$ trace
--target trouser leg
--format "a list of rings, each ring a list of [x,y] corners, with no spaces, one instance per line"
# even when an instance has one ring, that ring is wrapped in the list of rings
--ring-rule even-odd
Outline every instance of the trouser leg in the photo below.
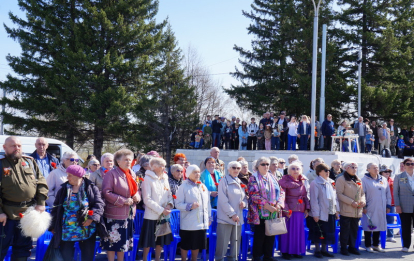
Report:
[[[366,249],[367,248],[372,246],[372,232],[368,231],[364,231],[365,245]]]
[[[11,220],[7,219],[6,227],[9,222],[11,226],[10,229],[12,232],[13,238],[11,242],[12,242],[12,251],[11,260],[16,259],[16,260],[25,258],[30,257],[32,248],[33,248],[32,241],[33,240],[29,237],[25,237],[22,233],[21,228],[19,228],[20,222],[19,220]],[[6,236],[7,238],[7,234],[6,232]]]
[[[253,144],[253,150],[256,150],[257,139],[258,138],[254,136],[253,138],[252,136]]]
[[[409,248],[411,244],[411,236],[412,222],[413,214],[411,213],[400,213],[401,225],[403,245],[403,247]]]
[[[79,246],[81,251],[81,260],[93,260],[93,259],[95,255],[96,235],[96,233],[94,233],[91,237],[86,240],[82,241],[79,242]]]
[[[373,232],[373,246],[378,247],[380,242],[380,231],[377,231]]]
[[[248,136],[247,141],[247,150],[252,150],[252,144],[253,140],[251,136]]]
[[[222,224],[218,223],[217,226],[217,239],[215,255],[215,260],[219,260],[217,261],[223,260],[226,254],[231,235],[232,225],[226,224]]]
[[[64,241],[62,240],[60,244],[60,251],[64,261],[72,261],[74,257],[74,246],[75,242],[71,241]]]
[[[231,261],[236,260],[236,253],[239,254],[240,252],[241,234],[241,225],[237,226],[237,235],[236,232],[236,226],[232,226],[230,240],[230,251],[228,259],[228,261]],[[237,253],[236,251],[237,249]]]

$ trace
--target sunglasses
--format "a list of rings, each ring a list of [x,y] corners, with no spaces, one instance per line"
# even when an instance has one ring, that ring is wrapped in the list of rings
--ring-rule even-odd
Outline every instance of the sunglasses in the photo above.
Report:
[[[384,171],[381,173],[391,173],[391,171]]]
[[[183,170],[178,170],[177,168],[176,172],[183,172]]]
[[[291,170],[296,171],[300,170],[300,168],[291,168]]]
[[[327,172],[331,172],[330,171],[329,169],[323,169],[323,171]]]
[[[287,162],[279,162],[279,164],[285,164]]]
[[[260,164],[260,166],[269,166],[271,164],[267,163],[264,163]]]
[[[73,162],[77,162],[78,164],[79,160],[79,159],[70,158],[70,161]]]
[[[407,163],[404,165],[409,166],[414,166],[414,163]]]
[[[239,167],[232,167],[232,169],[237,170],[241,170],[241,168]]]

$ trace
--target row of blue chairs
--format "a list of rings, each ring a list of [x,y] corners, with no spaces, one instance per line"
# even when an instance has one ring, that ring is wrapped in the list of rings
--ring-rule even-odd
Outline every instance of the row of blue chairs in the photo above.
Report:
[[[181,241],[179,233],[180,229],[180,211],[175,209],[171,211],[170,222],[173,236],[173,240],[171,244],[167,246],[164,246],[164,261],[174,261],[178,243]],[[246,208],[243,212],[244,225],[242,227],[241,236],[242,234],[241,249],[238,259],[242,261],[246,261],[248,255],[249,249],[252,249],[254,233],[247,222],[247,212]],[[144,210],[137,210],[134,222],[135,232],[133,238],[133,250],[125,253],[125,260],[130,261],[135,261],[138,250],[138,244],[143,223],[144,215]],[[213,221],[207,232],[207,236],[209,243],[209,261],[214,261],[217,238],[217,211],[213,209],[212,212]],[[40,261],[42,260],[53,234],[51,232],[47,232],[37,240],[36,260]],[[401,221],[399,215],[394,213],[391,213],[386,215],[396,218],[397,224],[387,224],[387,229],[400,229],[400,235],[401,233]],[[340,232],[339,221],[336,222],[335,244],[331,245],[334,253],[338,253],[339,230]],[[306,220],[305,223],[305,234],[307,250],[310,250],[311,242],[308,238],[309,230],[306,226]],[[359,228],[357,241],[355,247],[357,248],[361,245],[362,237],[362,225]],[[80,254],[80,250],[78,244],[75,244],[75,260],[81,261]],[[386,231],[381,232],[381,245],[384,249],[386,245]],[[101,249],[99,245],[99,239],[98,237],[95,248],[95,253],[101,253]],[[279,251],[279,236],[276,236],[274,249]],[[206,250],[203,250],[201,254],[204,261],[207,259]],[[151,261],[151,258],[154,252],[152,248],[147,261]],[[189,258],[191,255],[191,251],[189,251]],[[6,257],[6,261],[11,260]],[[11,254],[11,247],[9,250]]]

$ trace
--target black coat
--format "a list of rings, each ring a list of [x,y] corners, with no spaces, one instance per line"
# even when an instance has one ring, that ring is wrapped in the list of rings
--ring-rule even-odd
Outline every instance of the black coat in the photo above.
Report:
[[[63,204],[67,196],[67,186],[68,182],[65,182],[57,193],[54,203],[54,206],[51,211],[52,221],[50,229],[54,231],[55,243],[54,247],[57,248],[59,247],[62,237],[63,216],[64,212]],[[93,210],[92,220],[96,223],[102,223],[103,221],[102,216],[103,218],[104,206],[105,204],[101,197],[101,194],[97,186],[88,179],[84,178],[82,179],[85,184],[85,189],[88,200],[89,206],[89,210]],[[99,230],[97,226],[97,231]]]

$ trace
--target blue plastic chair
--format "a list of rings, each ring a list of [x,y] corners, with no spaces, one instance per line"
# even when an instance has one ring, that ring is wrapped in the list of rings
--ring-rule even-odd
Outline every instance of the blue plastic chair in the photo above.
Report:
[[[217,210],[212,208],[211,213],[213,220],[210,227],[209,228],[209,261],[214,261],[216,247],[217,237]]]
[[[4,261],[11,261],[12,247],[10,246],[4,259]]]
[[[242,239],[241,256],[240,260],[242,261],[246,261],[247,259],[249,245],[251,248],[253,244],[253,239],[254,233],[251,229],[250,224],[247,223],[247,218],[248,210],[246,209],[243,210],[243,214],[244,224],[242,230],[242,236],[241,234]]]
[[[127,261],[135,261],[135,258],[138,251],[138,244],[143,223],[144,217],[144,210],[136,210],[136,214],[134,220],[134,227],[133,244],[133,248],[132,252],[126,252],[126,256],[125,257]],[[151,260],[151,256],[152,250],[150,250],[148,257],[149,261]]]
[[[335,243],[332,245],[333,253],[338,253],[338,249],[339,235],[340,231],[339,220],[336,220],[335,225],[336,223],[335,228]]]
[[[46,231],[42,236],[37,239],[36,248],[36,260],[43,260],[43,258],[49,245],[50,241],[53,236],[53,233]]]
[[[309,228],[307,227],[306,218],[304,220],[305,239],[306,244],[306,248],[309,252],[311,245],[311,240],[309,240]],[[304,255],[307,253],[303,254]]]
[[[396,222],[396,224],[392,223],[393,224],[387,224],[387,229],[399,229],[400,233],[400,235],[402,235],[401,220],[399,214],[395,213],[388,213],[387,216],[391,216],[396,217],[397,224]],[[381,241],[381,246],[384,250],[386,246],[387,232],[387,231],[381,231],[380,235]],[[402,237],[401,236],[401,241],[402,247],[404,246]]]

